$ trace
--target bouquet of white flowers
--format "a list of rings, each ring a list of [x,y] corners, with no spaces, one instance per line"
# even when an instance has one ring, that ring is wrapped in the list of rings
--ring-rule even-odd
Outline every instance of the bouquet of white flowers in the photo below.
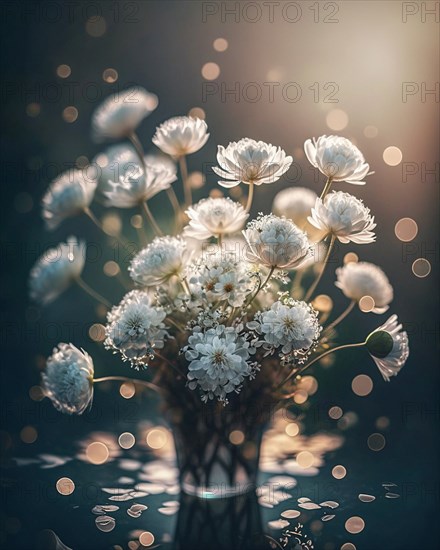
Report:
[[[85,243],[73,237],[43,255],[32,270],[30,281],[31,297],[42,304],[54,300],[72,281],[108,307],[104,344],[132,368],[152,373],[154,380],[136,381],[162,394],[174,426],[184,489],[198,491],[213,482],[231,485],[252,482],[258,462],[258,426],[264,426],[275,409],[290,406],[303,372],[327,355],[346,348],[365,347],[386,381],[399,372],[408,357],[408,338],[394,315],[360,342],[334,345],[335,329],[357,304],[368,302],[368,311],[385,313],[393,297],[393,289],[381,268],[366,262],[349,261],[336,270],[336,285],[350,301],[346,310],[327,324],[333,306],[330,297],[315,294],[336,242],[364,244],[375,242],[375,219],[361,200],[346,192],[331,189],[338,182],[361,185],[370,173],[361,151],[346,138],[325,135],[304,145],[308,161],[328,178],[321,195],[300,187],[284,189],[274,198],[273,213],[251,216],[253,197],[259,186],[274,184],[289,168],[293,159],[282,148],[248,138],[218,148],[216,174],[220,177],[219,186],[231,189],[242,184],[249,190],[243,204],[217,192],[193,205],[191,176],[187,172],[186,156],[200,150],[210,137],[204,120],[185,116],[172,118],[158,127],[152,140],[164,156],[146,156],[134,130],[157,103],[157,98],[139,87],[110,98],[94,113],[93,128],[96,139],[129,139],[132,146],[115,145],[106,152],[107,162],[118,166],[118,177],[103,166],[94,178],[88,178],[89,171],[77,170],[62,174],[50,186],[43,200],[43,216],[50,230],[58,226],[64,219],[83,212],[102,228],[90,207],[96,192],[110,208],[139,208],[155,237],[148,243],[146,231],[140,230],[141,248],[131,259],[129,271],[133,286],[120,302],[113,307],[82,279]],[[49,360],[41,381],[45,393],[61,412],[82,414],[92,402],[93,384],[122,377],[95,378],[92,358],[72,344],[60,343]],[[174,235],[165,235],[147,201],[164,190],[174,211]],[[176,193],[173,187],[179,178],[184,191]],[[176,160],[180,167],[180,179],[176,172]]]

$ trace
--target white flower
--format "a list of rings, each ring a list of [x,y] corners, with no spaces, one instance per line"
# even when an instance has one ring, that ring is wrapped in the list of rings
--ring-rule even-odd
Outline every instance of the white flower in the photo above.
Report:
[[[257,325],[251,322],[249,327],[256,328],[262,336],[265,344],[273,348],[281,348],[282,354],[288,354],[293,351],[308,350],[317,342],[321,329],[318,320],[316,311],[307,303],[290,299],[285,303],[278,301],[273,304],[267,311],[259,312],[255,315],[255,321]]]
[[[375,306],[373,310],[374,313],[383,313],[389,308],[388,304],[393,300],[393,289],[385,273],[376,265],[366,262],[351,262],[336,270],[337,279],[336,286],[341,289],[345,296],[358,302],[365,296],[369,296],[374,300]]]
[[[248,216],[242,205],[227,198],[207,198],[200,201],[195,205],[188,208],[186,213],[190,219],[189,224],[184,231],[185,236],[196,238],[200,240],[205,240],[212,236],[216,236],[234,233],[240,230]]]
[[[220,252],[214,254],[204,255],[198,263],[192,267],[194,274],[189,281],[195,293],[198,294],[198,289],[204,292],[210,302],[226,301],[231,307],[239,307],[243,305],[246,298],[253,289],[255,285],[250,275],[250,266],[244,261],[235,261],[233,255],[224,254]]]
[[[255,370],[254,365],[249,362],[251,350],[246,338],[238,333],[236,328],[221,325],[204,331],[196,328],[192,335],[188,339],[188,346],[184,347],[185,357],[189,362],[188,371],[188,387],[195,390],[198,386],[202,393],[202,400],[206,401],[217,397],[220,401],[227,402],[227,394],[240,391],[242,383],[245,377],[252,377]]]
[[[161,191],[169,188],[172,182],[177,179],[176,173],[161,165],[146,165],[146,172],[138,165],[130,163],[120,176],[117,182],[109,182],[112,188],[112,191],[104,191],[107,206],[112,206],[122,208],[130,208],[135,206],[150,199]]]
[[[409,355],[408,337],[406,332],[402,330],[402,325],[398,324],[397,315],[392,315],[384,324],[370,334],[366,341],[366,346],[369,352],[376,364],[385,380],[389,381],[391,376],[396,376],[404,365]]]
[[[167,333],[163,322],[166,316],[165,310],[161,307],[157,307],[152,304],[148,293],[141,291],[135,290],[128,293],[123,299],[118,306],[113,307],[107,317],[105,348],[120,352],[124,361],[129,360],[132,367],[138,369],[147,365],[150,360],[154,358],[154,348],[161,349],[164,345],[164,339]]]
[[[204,146],[210,136],[207,132],[207,126],[204,120],[196,118],[184,116],[172,118],[164,122],[158,127],[152,140],[155,145],[165,153],[177,157],[197,152]]]
[[[36,301],[43,305],[50,303],[62,293],[74,280],[80,276],[84,267],[86,255],[86,245],[84,241],[79,241],[74,237],[70,237],[66,243],[61,243],[55,248],[48,249],[36,262],[30,273],[29,286],[31,299]]]
[[[42,215],[48,229],[53,230],[65,219],[76,215],[88,208],[92,202],[97,185],[97,180],[88,177],[87,171],[77,170],[69,170],[57,177],[50,185],[48,190],[44,196],[42,202]]]
[[[53,403],[56,409],[64,413],[71,414],[82,414],[88,407],[91,403],[93,396],[93,382],[94,368],[92,359],[83,349],[82,351],[71,344],[61,343],[53,350],[53,354],[48,358],[45,372],[42,373],[42,388],[44,393]]]
[[[103,152],[95,156],[92,163],[95,167],[98,177],[98,191],[102,193],[106,191],[110,191],[112,188],[109,182],[118,180],[121,174],[127,173],[129,169],[139,165],[139,158],[134,148],[130,145],[124,143],[110,146]]]
[[[336,182],[344,181],[351,184],[362,185],[366,184],[362,179],[374,172],[369,172],[369,167],[359,149],[348,139],[338,136],[324,136],[319,137],[317,140],[315,138],[306,140],[304,147],[306,155],[310,163],[328,178]]]
[[[266,266],[266,267],[284,269],[294,269],[300,267],[302,263],[310,257],[311,252],[311,248],[306,234],[297,227],[294,223],[289,220],[272,215],[274,214],[264,215],[260,214],[258,218],[248,223],[246,228],[243,232],[248,245],[247,254],[248,261]]]
[[[145,287],[160,285],[168,281],[172,276],[180,276],[190,257],[190,253],[187,249],[185,241],[179,237],[174,237],[166,236],[164,237],[156,237],[147,247],[142,250],[133,258],[129,267],[130,275],[134,282]]]
[[[310,216],[312,208],[315,204],[317,196],[315,192],[309,189],[302,187],[290,187],[281,191],[275,196],[272,209],[274,214],[279,216],[283,216],[293,221],[298,227],[303,228],[307,225],[307,218]]]
[[[376,227],[374,220],[374,216],[370,216],[370,210],[365,206],[361,200],[347,193],[338,191],[328,194],[323,201],[319,198],[316,199],[316,203],[308,220],[312,225],[321,230],[327,235],[332,235],[338,238],[339,242],[346,243],[351,241],[358,244],[367,244],[375,241],[375,235],[372,230]]]
[[[104,100],[104,101],[95,111],[92,118],[92,125],[94,138],[98,142],[108,138],[113,139],[125,138],[134,132],[143,119],[151,113],[157,107],[158,101],[157,96],[148,92],[141,87],[133,87],[126,90],[113,94]]]
[[[176,164],[171,157],[164,154],[158,153],[160,154],[153,154],[151,153],[144,156],[145,164],[159,168],[165,169],[169,172],[176,174],[177,170]]]
[[[216,174],[229,181],[218,181],[221,186],[228,188],[234,187],[240,183],[260,185],[274,183],[288,170],[293,160],[291,156],[287,156],[284,150],[262,141],[257,141],[248,138],[244,138],[237,142],[231,142],[226,148],[222,146],[218,146],[217,160],[221,168],[214,167],[213,170]]]

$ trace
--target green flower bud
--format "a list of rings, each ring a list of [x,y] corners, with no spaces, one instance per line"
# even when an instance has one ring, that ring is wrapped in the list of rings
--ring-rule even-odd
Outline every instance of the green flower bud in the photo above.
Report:
[[[391,334],[386,331],[380,330],[375,331],[369,335],[366,341],[366,346],[370,354],[375,357],[380,358],[384,358],[388,356],[392,350],[394,342]]]

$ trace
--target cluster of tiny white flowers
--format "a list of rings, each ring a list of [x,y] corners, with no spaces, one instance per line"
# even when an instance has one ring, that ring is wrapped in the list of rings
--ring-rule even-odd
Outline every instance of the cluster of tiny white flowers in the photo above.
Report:
[[[184,347],[185,357],[188,362],[188,385],[190,389],[199,389],[202,395],[202,400],[207,401],[215,397],[220,401],[228,403],[227,395],[233,392],[239,393],[245,378],[252,378],[258,368],[256,362],[251,360],[251,356],[256,351],[251,346],[245,334],[240,334],[236,327],[227,327],[222,325],[204,330],[196,326],[188,339],[188,345]]]
[[[137,369],[144,368],[154,357],[154,350],[163,348],[167,332],[164,322],[166,313],[164,309],[153,304],[150,297],[146,292],[134,290],[128,293],[118,306],[113,307],[108,314],[107,318],[105,347],[120,353],[124,361],[128,360],[133,368]]]

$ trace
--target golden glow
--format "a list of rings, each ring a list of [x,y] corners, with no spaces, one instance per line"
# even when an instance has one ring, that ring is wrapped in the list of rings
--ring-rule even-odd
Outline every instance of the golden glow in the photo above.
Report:
[[[103,267],[104,274],[109,277],[114,277],[120,273],[120,269],[118,264],[114,261],[110,260],[105,263]]]
[[[56,483],[56,488],[58,492],[62,495],[66,496],[71,494],[73,493],[75,489],[75,485],[73,481],[69,478],[68,477],[64,477],[59,479]]]
[[[105,329],[104,325],[98,323],[94,323],[96,324],[91,325],[88,332],[90,339],[96,342],[101,342],[105,340]]]
[[[285,428],[285,430],[286,434],[292,437],[294,437],[299,434],[300,430],[300,429],[297,423],[292,422],[288,424],[287,424]]]
[[[25,443],[30,444],[34,443],[37,439],[38,437],[38,433],[36,429],[32,426],[25,426],[20,432],[20,436],[21,440]]]
[[[112,214],[107,214],[103,217],[102,221],[102,225],[105,232],[106,233],[111,236],[117,235],[121,232],[122,226],[122,221],[119,215],[115,213],[110,213]]]
[[[429,261],[423,258],[418,258],[420,259],[415,260],[412,265],[412,271],[415,276],[419,278],[423,278],[428,276],[430,274],[431,270],[431,265]]]
[[[142,228],[143,224],[143,221],[141,216],[137,214],[131,217],[130,222],[133,228],[139,229]]]
[[[188,116],[195,118],[198,118],[204,120],[206,119],[206,114],[204,110],[202,108],[198,107],[192,107],[188,113]]]
[[[337,420],[341,418],[343,414],[343,410],[339,407],[338,406],[334,406],[330,408],[328,412],[329,417],[335,420]]]
[[[104,443],[100,442],[94,442],[89,444],[86,450],[86,456],[90,463],[98,465],[105,463],[108,459],[109,455],[109,451],[107,447]]]
[[[362,312],[367,313],[372,311],[375,307],[375,303],[374,299],[370,296],[363,296],[359,301],[359,308]]]
[[[212,62],[207,62],[202,68],[202,75],[204,79],[209,80],[214,80],[218,78],[220,74],[220,68],[216,63]]]
[[[345,255],[343,260],[344,262],[344,264],[352,263],[356,263],[360,260],[359,259],[358,255],[352,252],[350,252]]]
[[[360,374],[354,378],[351,385],[353,392],[357,395],[362,397],[366,396],[370,394],[373,388],[373,383],[372,379],[368,376],[363,374]]]
[[[109,83],[113,83],[117,81],[118,79],[118,73],[115,69],[111,68],[108,68],[103,71],[103,73],[102,77],[105,82]]]
[[[128,399],[132,398],[135,395],[136,391],[135,386],[133,383],[129,382],[124,382],[120,387],[120,394],[123,398]]]
[[[228,42],[226,39],[222,38],[218,38],[214,40],[213,45],[214,50],[218,52],[223,52],[227,50],[228,46]]]
[[[229,435],[229,439],[232,444],[236,445],[240,445],[244,442],[245,438],[244,434],[242,431],[238,430],[233,430]]]
[[[308,394],[307,391],[303,390],[297,390],[294,395],[293,398],[294,402],[297,404],[302,404],[306,402],[308,398]]]
[[[403,156],[402,152],[399,148],[394,146],[390,146],[385,149],[383,153],[383,159],[386,164],[390,166],[396,166],[400,164],[402,160]]]
[[[345,528],[349,533],[353,534],[357,534],[361,532],[362,532],[365,527],[365,523],[364,521],[361,517],[357,516],[354,516],[350,518],[345,522]]]
[[[125,449],[129,449],[133,447],[135,443],[135,438],[132,434],[128,432],[124,432],[119,436],[118,441],[119,444],[121,448]]]
[[[195,171],[190,174],[188,178],[188,183],[192,189],[199,189],[203,187],[205,183],[205,177],[202,172]]]
[[[147,444],[150,448],[155,449],[160,449],[165,446],[168,440],[168,432],[163,428],[154,428],[148,432],[146,439]]]
[[[73,106],[67,106],[63,111],[62,116],[65,122],[72,123],[76,121],[78,117],[78,110]]]
[[[69,65],[66,64],[62,64],[58,66],[56,70],[56,74],[61,78],[68,78],[71,74],[71,69]]]
[[[155,539],[154,535],[150,532],[146,531],[144,533],[143,531],[139,537],[139,541],[142,545],[146,547],[150,546],[154,543]]]
[[[397,238],[401,241],[405,242],[409,242],[413,240],[417,236],[418,232],[418,225],[413,219],[409,218],[402,218],[396,223],[395,228],[395,234]]]
[[[331,311],[333,307],[333,302],[330,296],[323,294],[321,294],[316,297],[312,303],[312,306],[318,311],[323,313],[327,313]]]
[[[326,119],[326,123],[328,127],[332,130],[336,131],[340,131],[346,128],[349,122],[349,118],[346,112],[340,109],[333,109],[327,113]]]
[[[342,479],[346,476],[347,472],[345,467],[341,465],[336,465],[332,470],[332,474],[335,479]]]
[[[311,467],[313,464],[315,459],[313,454],[311,452],[307,451],[300,451],[296,457],[296,461],[297,463],[300,467],[305,469]]]

